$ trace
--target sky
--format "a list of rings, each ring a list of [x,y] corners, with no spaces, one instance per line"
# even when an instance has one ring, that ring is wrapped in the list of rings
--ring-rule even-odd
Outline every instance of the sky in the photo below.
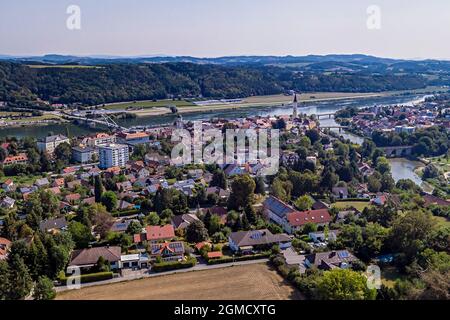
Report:
[[[450,1],[446,0],[312,0],[102,0],[0,0],[0,55],[36,55],[51,54],[141,56],[164,55],[186,55],[200,57],[211,57],[237,55],[275,55],[340,54],[361,53],[384,57],[417,59],[434,58],[450,60]],[[74,17],[66,11],[71,4],[80,7],[81,18],[69,21],[80,21],[80,29],[68,29],[67,20]]]

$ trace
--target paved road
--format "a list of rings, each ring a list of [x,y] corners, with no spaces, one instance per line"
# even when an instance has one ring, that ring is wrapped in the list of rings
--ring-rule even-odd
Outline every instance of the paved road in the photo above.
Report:
[[[148,270],[126,271],[124,275],[119,277],[108,280],[100,281],[89,283],[81,284],[81,288],[115,283],[133,280],[155,277],[179,273],[223,268],[235,266],[244,265],[263,263],[267,263],[270,259],[258,259],[252,260],[226,263],[214,265],[208,265],[205,263],[199,263],[191,268],[168,271],[155,273]],[[71,290],[66,286],[55,287],[56,292],[61,292]]]

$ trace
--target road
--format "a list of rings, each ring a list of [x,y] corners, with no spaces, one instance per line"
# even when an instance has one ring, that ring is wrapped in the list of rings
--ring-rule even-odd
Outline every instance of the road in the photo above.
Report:
[[[155,277],[169,275],[173,274],[205,270],[224,268],[235,266],[244,265],[263,263],[267,263],[270,259],[257,259],[253,260],[226,263],[214,265],[208,265],[205,263],[199,263],[191,268],[184,269],[180,269],[169,271],[155,273],[148,270],[126,271],[124,275],[113,279],[82,284],[81,285],[80,289],[93,286],[110,284],[115,283],[133,280]],[[66,286],[55,287],[56,292],[61,292],[71,290]]]

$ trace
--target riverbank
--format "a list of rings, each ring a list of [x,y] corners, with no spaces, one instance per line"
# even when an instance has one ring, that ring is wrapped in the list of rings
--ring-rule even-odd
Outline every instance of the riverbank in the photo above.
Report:
[[[243,99],[241,103],[225,104],[197,105],[187,105],[177,106],[178,112],[182,114],[201,112],[210,112],[224,110],[237,110],[243,108],[268,107],[277,107],[292,103],[292,96],[280,95],[274,95],[270,96],[256,96]],[[331,92],[327,93],[307,93],[298,95],[298,103],[335,101],[343,100],[371,98],[389,96],[391,93],[348,93]],[[168,107],[163,107],[153,107],[143,108],[139,110],[123,111],[125,112],[134,114],[139,117],[148,116],[158,116],[173,113]],[[170,101],[167,101],[168,105],[170,105]]]

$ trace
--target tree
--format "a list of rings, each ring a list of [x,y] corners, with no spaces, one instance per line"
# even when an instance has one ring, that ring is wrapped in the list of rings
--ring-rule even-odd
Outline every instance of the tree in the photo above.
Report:
[[[173,211],[170,209],[164,209],[161,213],[160,218],[163,219],[168,220],[172,219],[172,218],[174,215]]]
[[[71,234],[73,239],[75,242],[77,247],[82,248],[86,248],[93,239],[90,228],[77,221],[72,221],[69,223],[69,227],[68,229]]]
[[[318,141],[319,141],[321,137],[319,131],[316,129],[309,129],[311,130],[307,130],[305,134],[310,140],[312,144],[313,144]]]
[[[265,194],[265,187],[264,178],[261,176],[259,176],[255,178],[255,193],[258,194]]]
[[[244,208],[248,204],[252,204],[254,200],[254,192],[256,185],[254,180],[247,174],[239,176],[234,179],[231,187],[232,191],[229,198],[228,205],[229,209],[237,209]]]
[[[393,222],[389,242],[394,250],[399,250],[396,252],[401,252],[405,259],[405,264],[409,263],[415,258],[416,254],[422,250],[426,246],[432,235],[434,229],[435,223],[430,214],[417,210],[408,212],[403,216],[399,217]]]
[[[104,189],[102,181],[100,176],[98,174],[96,177],[95,175],[94,186],[95,200],[97,203],[101,202],[101,198],[104,191]]]
[[[211,181],[210,186],[215,186],[223,189],[227,189],[227,179],[225,174],[222,169],[221,171],[220,169],[214,173]]]
[[[326,300],[374,300],[376,296],[376,289],[368,289],[367,284],[367,280],[365,276],[357,272],[346,269],[333,269],[335,270],[325,271],[323,275],[319,280],[317,286],[317,291],[319,298]]]
[[[376,170],[380,172],[382,175],[386,173],[389,173],[391,169],[390,166],[389,161],[384,157],[378,157],[377,160]]]
[[[0,146],[0,163],[4,163],[3,162],[7,156],[7,155],[6,151],[2,148]]]
[[[12,254],[8,259],[10,273],[9,282],[11,285],[11,289],[12,289],[8,295],[10,300],[17,300],[25,298],[29,294],[32,287],[33,286],[32,279],[26,266],[23,259],[17,254]]]
[[[117,207],[117,202],[118,202],[116,194],[112,191],[106,191],[108,192],[104,192],[101,197],[101,202],[106,208],[109,212],[110,212],[116,209]]]
[[[65,164],[69,163],[71,159],[72,155],[71,146],[67,143],[60,143],[55,149],[54,154],[56,159],[61,161]]]
[[[310,196],[306,195],[302,196],[301,196],[295,200],[294,204],[298,210],[303,211],[310,210],[314,202],[311,198]]]
[[[391,192],[395,186],[395,182],[392,176],[389,172],[387,172],[382,175],[380,183],[381,183],[381,191],[384,191]]]
[[[136,234],[140,234],[142,230],[142,226],[140,222],[138,221],[131,221],[127,228],[127,233],[131,234],[132,235]]]
[[[211,217],[208,229],[209,234],[212,235],[220,231],[220,230],[222,223],[220,217],[217,215],[212,215],[212,217]]]
[[[150,212],[148,216],[145,218],[146,222],[150,225],[155,226],[159,225],[160,221],[160,219],[157,213],[155,212]]]
[[[0,260],[0,300],[4,300],[8,299],[10,294],[12,290],[11,288],[10,277],[10,271],[9,266],[6,260]]]
[[[54,288],[53,289],[53,284],[51,280],[47,277],[43,276],[40,276],[34,288],[33,296],[35,300],[51,300],[55,298],[56,296],[56,292]]]
[[[439,170],[434,164],[430,163],[424,168],[423,173],[423,179],[431,179],[438,178],[440,174]]]
[[[205,227],[204,223],[202,221],[196,220],[187,226],[186,231],[186,238],[188,242],[195,243],[206,241],[208,238],[208,231]]]
[[[371,175],[373,176],[368,177],[368,190],[375,193],[380,191],[382,186],[382,185],[379,179],[374,176],[376,175]]]

